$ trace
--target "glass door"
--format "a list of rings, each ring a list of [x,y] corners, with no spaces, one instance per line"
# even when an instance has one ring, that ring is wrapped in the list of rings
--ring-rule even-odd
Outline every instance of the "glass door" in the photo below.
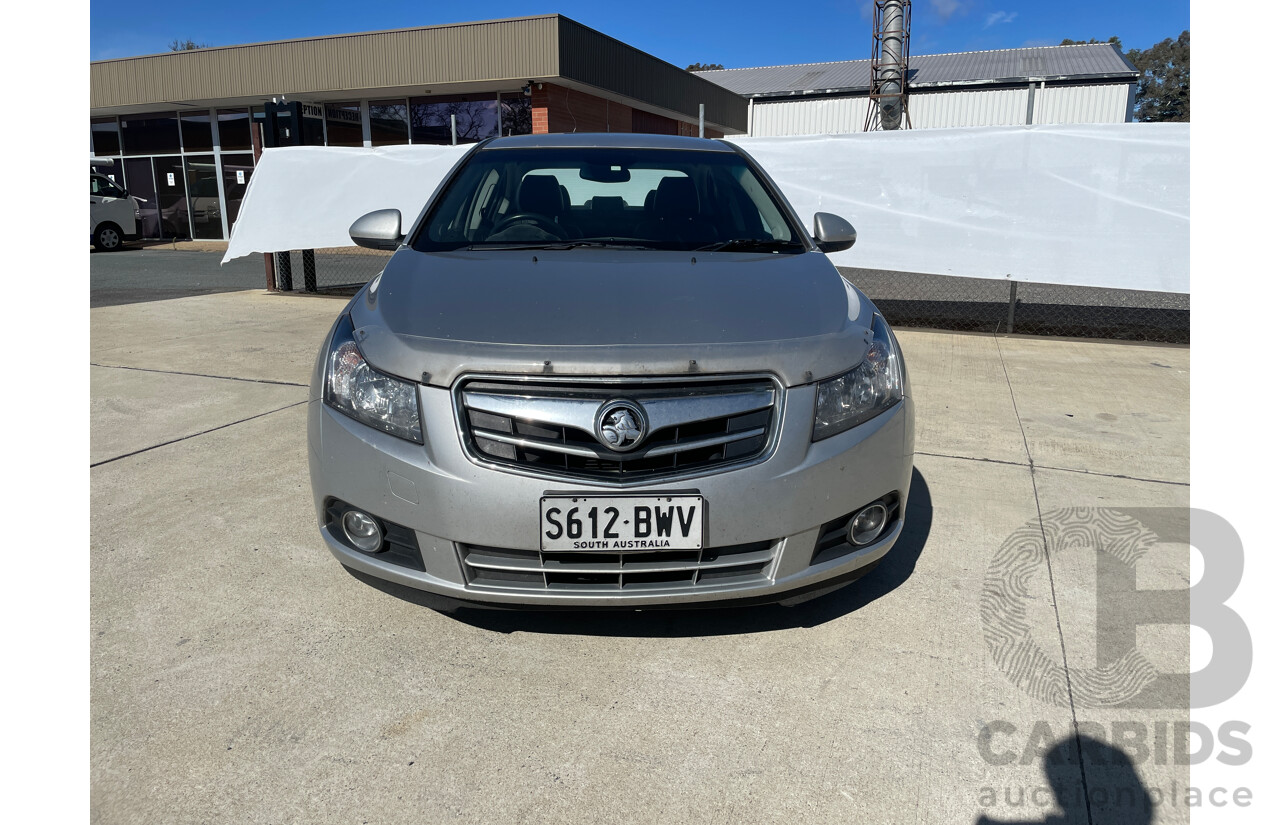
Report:
[[[138,199],[140,218],[138,230],[142,238],[160,238],[160,217],[151,160],[144,158],[127,158],[123,159],[124,185],[131,195]]]
[[[183,239],[191,237],[191,231],[182,157],[155,157],[153,160],[158,201],[160,226],[162,237]]]
[[[226,201],[224,207],[226,211],[228,230],[231,231],[238,216],[239,209],[253,171],[254,160],[252,153],[222,153],[221,158],[224,190]]]
[[[217,173],[214,155],[190,155],[186,157],[186,169],[192,232],[195,239],[222,240],[222,206],[218,191]]]

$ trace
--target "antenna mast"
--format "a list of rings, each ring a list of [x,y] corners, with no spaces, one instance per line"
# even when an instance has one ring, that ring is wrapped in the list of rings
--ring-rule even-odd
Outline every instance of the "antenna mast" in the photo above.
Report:
[[[863,131],[884,130],[896,130],[911,127],[907,104],[907,85],[909,77],[909,48],[911,5],[910,0],[874,0],[873,41],[868,111]]]

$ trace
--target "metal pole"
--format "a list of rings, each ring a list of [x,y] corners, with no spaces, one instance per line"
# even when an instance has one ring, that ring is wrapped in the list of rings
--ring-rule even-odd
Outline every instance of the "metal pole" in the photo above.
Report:
[[[1015,314],[1015,310],[1017,299],[1017,281],[1010,281],[1010,293],[1007,320],[1007,332],[1012,333],[1014,329]]]
[[[262,124],[253,123],[251,114],[251,142],[255,166],[259,163],[262,153]],[[272,253],[264,253],[267,291],[277,291],[275,270]]]
[[[313,249],[302,250],[302,255],[304,278],[304,287],[305,291],[313,293],[317,291],[315,253]]]
[[[455,113],[450,115],[451,135],[451,145],[457,145],[457,132],[456,117]]]
[[[281,291],[293,291],[291,263],[291,254],[288,250],[274,253],[277,265],[279,276],[279,287]]]
[[[704,130],[705,132],[705,104],[699,103],[699,129],[698,136],[701,138],[705,137]]]

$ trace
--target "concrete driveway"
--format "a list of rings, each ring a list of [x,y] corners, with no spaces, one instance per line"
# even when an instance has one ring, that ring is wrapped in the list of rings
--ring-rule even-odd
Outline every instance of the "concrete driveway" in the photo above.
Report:
[[[306,470],[305,387],[317,347],[344,301],[241,291],[91,310],[91,820],[97,823],[688,822],[1041,822],[1056,814],[1071,822],[1187,822],[1188,808],[1168,798],[1190,780],[1166,746],[1187,718],[1184,675],[1136,698],[1098,676],[1099,613],[1140,625],[1103,571],[1106,537],[1138,530],[1142,551],[1129,573],[1143,589],[1180,589],[1190,584],[1185,511],[1189,503],[1189,349],[901,330],[917,400],[917,467],[903,539],[877,571],[850,588],[795,608],[638,614],[437,612],[409,593],[358,580],[332,558],[317,535]],[[1146,625],[1135,632],[1140,656],[1158,671],[1186,674],[1190,632]]]

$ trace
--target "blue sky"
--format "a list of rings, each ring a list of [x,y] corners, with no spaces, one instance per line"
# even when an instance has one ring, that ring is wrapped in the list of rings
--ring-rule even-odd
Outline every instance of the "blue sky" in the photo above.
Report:
[[[244,2],[229,0],[214,4],[168,4],[155,13],[140,13],[137,2],[97,0],[90,7],[90,60],[163,52],[173,39],[189,39],[215,46],[323,35],[551,13],[562,14],[682,67],[694,62],[723,63],[727,68],[854,59],[869,56],[871,3],[866,0],[812,0],[800,3],[754,0],[715,2],[656,0],[633,4],[547,0],[516,2],[439,3],[386,0],[370,3],[324,0],[309,2]],[[914,0],[911,51],[920,54],[1059,44],[1064,37],[1079,39],[1120,37],[1126,47],[1147,47],[1190,27],[1190,4],[1152,0],[1079,0],[1057,3],[998,0]]]

